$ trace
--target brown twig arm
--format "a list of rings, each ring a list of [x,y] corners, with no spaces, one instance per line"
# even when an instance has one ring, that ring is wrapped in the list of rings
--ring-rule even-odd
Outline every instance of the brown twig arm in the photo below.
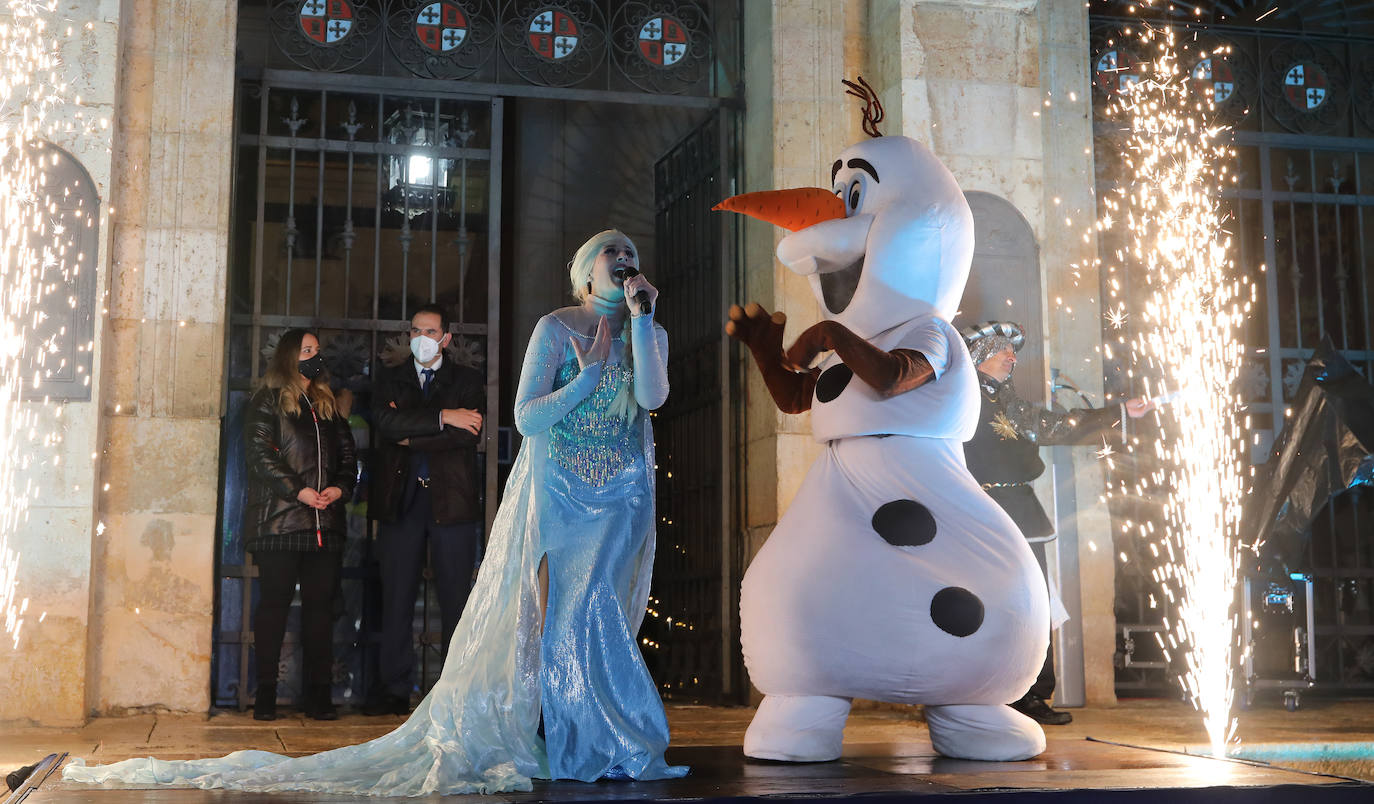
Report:
[[[858,377],[884,397],[891,397],[914,389],[934,379],[934,370],[925,356],[918,351],[906,349],[897,349],[890,352],[880,349],[842,325],[832,321],[823,321],[806,330],[787,351],[787,361],[794,365],[808,365],[820,352],[833,350]]]

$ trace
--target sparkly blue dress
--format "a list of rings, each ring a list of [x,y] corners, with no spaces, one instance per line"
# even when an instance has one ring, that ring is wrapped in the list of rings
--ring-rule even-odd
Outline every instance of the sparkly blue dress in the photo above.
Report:
[[[639,652],[636,636],[646,608],[654,550],[654,486],[652,433],[647,412],[666,400],[667,334],[647,316],[631,319],[628,362],[623,340],[614,341],[609,359],[580,370],[570,343],[579,336],[553,314],[541,318],[530,340],[517,395],[516,422],[525,439],[509,477],[474,589],[453,637],[441,678],[407,721],[395,731],[370,742],[297,758],[261,751],[239,751],[221,758],[165,761],[147,757],[91,767],[76,759],[62,771],[68,781],[133,785],[173,784],[258,792],[301,791],[348,795],[419,796],[530,790],[532,777],[592,781],[603,778],[663,779],[684,776],[689,769],[663,762],[669,735],[663,706]],[[615,414],[622,389],[631,389],[640,406],[631,417]],[[549,579],[547,608],[540,610],[539,565],[546,557]]]

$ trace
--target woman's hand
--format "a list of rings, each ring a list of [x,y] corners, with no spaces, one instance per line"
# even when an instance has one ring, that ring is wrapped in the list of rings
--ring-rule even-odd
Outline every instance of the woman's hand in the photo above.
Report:
[[[599,320],[592,344],[584,350],[576,337],[572,341],[572,346],[577,358],[580,368],[584,369],[590,365],[602,362],[609,356],[611,336],[607,319],[603,315]]]
[[[319,493],[319,497],[323,503],[322,508],[327,507],[337,501],[342,497],[342,492],[340,488],[333,486],[326,488]]]
[[[643,315],[639,301],[635,298],[638,293],[642,292],[646,294],[650,307],[650,316],[654,310],[659,291],[651,285],[645,276],[641,273],[631,277],[626,278],[622,286],[631,317],[638,317]]]
[[[321,510],[328,507],[328,503],[323,501],[323,497],[321,493],[311,488],[307,487],[302,489],[297,495],[297,499],[304,504],[309,507]],[[336,493],[339,490],[335,489]]]

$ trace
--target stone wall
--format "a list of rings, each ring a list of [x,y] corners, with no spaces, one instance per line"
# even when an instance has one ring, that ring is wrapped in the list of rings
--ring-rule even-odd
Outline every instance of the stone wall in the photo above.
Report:
[[[0,644],[0,722],[78,723],[85,718],[91,583],[91,538],[97,523],[99,469],[94,457],[100,448],[99,406],[100,378],[98,370],[92,378],[92,401],[32,406],[40,429],[51,429],[62,441],[36,456],[26,477],[40,493],[29,507],[28,519],[11,538],[10,547],[19,553],[17,596],[29,602],[17,648]],[[110,270],[110,209],[113,204],[111,143],[117,96],[117,52],[121,25],[119,0],[61,4],[49,33],[60,51],[63,78],[69,85],[64,96],[72,102],[57,112],[60,117],[75,124],[73,131],[56,135],[53,142],[79,160],[93,181],[103,212],[96,259],[97,288],[106,288]],[[93,344],[95,366],[99,366],[107,346],[98,322]],[[90,126],[81,127],[78,112]]]
[[[235,3],[103,0],[62,7],[74,30],[63,50],[66,71],[87,112],[110,118],[102,135],[63,143],[90,171],[109,217],[102,232],[98,282],[104,299],[96,333],[92,403],[69,403],[63,412],[63,442],[33,478],[45,491],[16,540],[21,553],[20,586],[32,610],[18,653],[0,657],[0,721],[27,720],[53,724],[77,722],[88,716],[154,707],[200,711],[208,709],[220,428],[234,78]]]

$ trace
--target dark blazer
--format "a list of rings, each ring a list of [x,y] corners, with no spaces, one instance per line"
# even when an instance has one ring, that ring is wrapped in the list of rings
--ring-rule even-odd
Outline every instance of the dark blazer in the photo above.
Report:
[[[368,507],[369,517],[385,522],[396,521],[413,490],[413,451],[423,451],[428,456],[433,522],[441,525],[482,520],[483,515],[476,476],[475,448],[479,438],[465,429],[440,426],[439,411],[446,408],[469,408],[485,414],[485,378],[479,371],[456,364],[446,356],[434,378],[429,399],[422,393],[413,360],[408,359],[398,366],[381,369],[372,396],[374,461]],[[409,438],[408,447],[397,443]]]
[[[346,532],[345,504],[352,498],[357,472],[355,447],[349,423],[340,417],[313,419],[311,408],[302,401],[301,411],[293,417],[279,413],[276,406],[277,390],[263,388],[254,394],[246,409],[244,426],[245,460],[249,478],[247,497],[249,511],[245,524],[252,528],[248,547],[267,538],[309,532],[312,542],[316,529],[338,535]],[[297,494],[306,487],[319,491],[331,486],[338,487],[343,493],[341,498],[319,513],[297,500]]]

